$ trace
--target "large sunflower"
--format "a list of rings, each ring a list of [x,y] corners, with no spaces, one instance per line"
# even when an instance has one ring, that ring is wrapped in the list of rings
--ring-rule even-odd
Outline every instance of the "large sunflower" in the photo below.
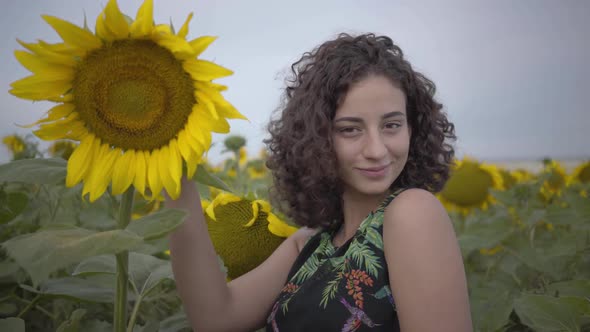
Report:
[[[462,160],[456,160],[452,170],[450,177],[442,191],[437,195],[443,204],[449,211],[453,210],[458,211],[464,214],[468,214],[474,208],[486,209],[491,204],[495,202],[493,197],[490,193],[490,189],[503,190],[504,188],[502,176],[497,167],[493,165],[481,163],[471,158],[466,157]]]
[[[122,194],[131,184],[143,195],[157,197],[164,188],[173,199],[180,194],[180,181],[184,161],[189,176],[193,175],[202,155],[211,145],[211,132],[225,133],[229,131],[228,118],[245,118],[220,94],[226,87],[211,81],[232,74],[230,70],[208,61],[197,58],[216,38],[207,36],[186,41],[191,13],[176,34],[170,25],[153,25],[153,1],[145,0],[133,21],[121,13],[115,0],[110,0],[96,21],[95,33],[55,17],[43,16],[44,20],[61,36],[63,43],[51,44],[41,41],[34,43],[18,42],[28,51],[16,50],[15,57],[34,74],[12,83],[12,94],[25,99],[53,101],[59,103],[49,110],[47,116],[33,124],[41,127],[34,133],[43,140],[69,139],[81,142],[68,160],[66,185],[71,187],[83,181],[83,195],[89,194],[91,202],[100,197],[111,182],[113,194]]]

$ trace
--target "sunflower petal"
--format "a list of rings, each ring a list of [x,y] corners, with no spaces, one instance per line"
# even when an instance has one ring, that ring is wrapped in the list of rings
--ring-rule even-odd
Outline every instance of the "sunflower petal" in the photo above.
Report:
[[[136,190],[140,193],[145,197],[145,192],[147,173],[147,160],[146,155],[149,153],[139,150],[135,152],[135,162],[132,166],[135,171],[135,175],[133,184]]]
[[[214,63],[209,61],[197,59],[187,59],[183,64],[184,70],[189,73],[194,80],[201,81],[210,81],[219,78],[225,77],[233,74],[232,71]]]
[[[218,37],[210,36],[201,36],[189,42],[190,45],[193,49],[194,53],[193,53],[195,57],[197,57],[207,49],[210,44],[214,42],[217,38]]]
[[[74,104],[68,103],[64,103],[66,104],[61,104],[57,105],[50,109],[47,113],[47,117],[39,120],[32,124],[19,126],[25,128],[30,128],[39,124],[49,122],[56,121],[62,118],[69,116],[75,108]]]
[[[252,205],[252,211],[253,215],[251,219],[245,224],[243,225],[244,227],[248,227],[252,226],[258,217],[259,213],[259,204],[258,206],[257,202],[252,202],[251,207]]]
[[[103,144],[103,146],[100,157],[95,159],[97,163],[93,166],[90,176],[89,185],[90,202],[96,201],[105,191],[111,181],[115,162],[117,158],[121,155],[121,149],[111,149],[108,144]]]
[[[130,31],[132,37],[136,38],[148,36],[151,34],[153,27],[153,0],[145,0],[137,12],[135,21],[131,24]]]
[[[288,237],[294,233],[298,230],[296,227],[291,226],[287,224],[281,220],[274,214],[270,213],[267,218],[269,223],[268,228],[271,233],[277,236],[282,237]]]
[[[169,50],[177,55],[180,55],[180,58],[184,59],[194,56],[193,50],[187,41],[175,35],[167,33],[155,31],[152,35],[152,39],[159,45]]]
[[[56,52],[43,45],[50,45],[50,44],[44,43],[42,44],[41,42],[37,44],[33,43],[26,43],[22,41],[17,39],[18,43],[44,60],[45,62],[60,65],[71,67],[75,66],[77,62],[73,56]]]
[[[160,196],[161,191],[163,186],[161,176],[159,173],[159,162],[160,150],[156,149],[152,150],[148,160],[147,175],[150,191],[151,189],[151,198],[149,199],[154,199]]]
[[[95,49],[102,47],[102,42],[93,34],[89,31],[79,27],[71,23],[53,16],[43,15],[43,19],[57,32],[64,41],[64,42],[77,48],[89,51]]]
[[[82,140],[80,144],[73,152],[68,161],[67,165],[66,186],[68,187],[72,187],[79,183],[87,174],[95,149],[99,146],[101,140],[95,139],[94,135],[89,134]]]
[[[177,34],[180,38],[186,38],[189,29],[188,26],[193,16],[193,15],[192,11],[188,16],[184,23],[180,29]]]
[[[47,76],[59,75],[61,77],[74,77],[74,71],[73,67],[52,63],[47,62],[41,57],[22,50],[16,50],[14,53],[16,59],[26,68],[33,73],[42,76],[44,75]]]
[[[173,199],[177,199],[179,194],[178,187],[175,181],[174,182],[170,173],[169,163],[170,159],[170,150],[168,145],[165,145],[160,148],[159,152],[158,161],[158,172],[161,178],[163,186],[168,194]]]
[[[106,24],[106,28],[111,32],[115,39],[123,39],[129,37],[129,25],[125,17],[118,7],[116,0],[110,0],[107,4],[105,8],[104,23]]]
[[[202,104],[204,105],[204,109],[206,109],[213,118],[213,119],[218,120],[219,118],[216,108],[212,101],[209,99],[207,95],[202,92],[198,90],[195,91],[195,95],[198,104]]]
[[[177,140],[174,139],[169,142],[169,166],[170,174],[177,187],[180,188],[180,183],[182,175],[182,161]]]
[[[126,191],[132,183],[134,179],[135,171],[135,150],[128,150],[123,153],[123,155],[119,156],[115,162],[112,178],[112,195],[119,195]]]

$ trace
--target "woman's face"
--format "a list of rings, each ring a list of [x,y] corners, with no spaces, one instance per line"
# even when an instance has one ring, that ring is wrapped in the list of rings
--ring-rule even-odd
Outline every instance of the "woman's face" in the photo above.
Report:
[[[344,193],[367,195],[383,195],[400,174],[405,166],[409,152],[411,131],[407,119],[405,94],[402,90],[396,87],[386,78],[382,76],[370,76],[351,86],[342,103],[337,110],[333,122],[333,131],[332,135],[335,153],[338,163],[340,177],[344,184]]]

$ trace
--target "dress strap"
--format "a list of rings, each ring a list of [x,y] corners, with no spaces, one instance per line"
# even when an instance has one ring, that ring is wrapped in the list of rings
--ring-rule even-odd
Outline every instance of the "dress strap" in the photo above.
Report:
[[[384,212],[385,209],[390,203],[393,199],[406,189],[407,188],[399,188],[394,191],[384,199],[382,203],[381,203],[376,211],[377,212]]]

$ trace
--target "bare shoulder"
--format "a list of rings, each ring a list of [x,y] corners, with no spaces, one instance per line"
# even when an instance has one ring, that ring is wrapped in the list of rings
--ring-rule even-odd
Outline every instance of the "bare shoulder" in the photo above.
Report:
[[[384,252],[388,267],[390,283],[400,322],[401,330],[408,331],[472,331],[466,278],[460,250],[453,226],[445,209],[435,196],[426,190],[416,189],[408,189],[397,196],[386,208],[383,223]]]
[[[302,248],[304,247],[308,240],[320,231],[320,230],[321,229],[317,228],[302,227],[299,229],[290,237],[294,242],[297,248],[298,252],[301,252]]]

